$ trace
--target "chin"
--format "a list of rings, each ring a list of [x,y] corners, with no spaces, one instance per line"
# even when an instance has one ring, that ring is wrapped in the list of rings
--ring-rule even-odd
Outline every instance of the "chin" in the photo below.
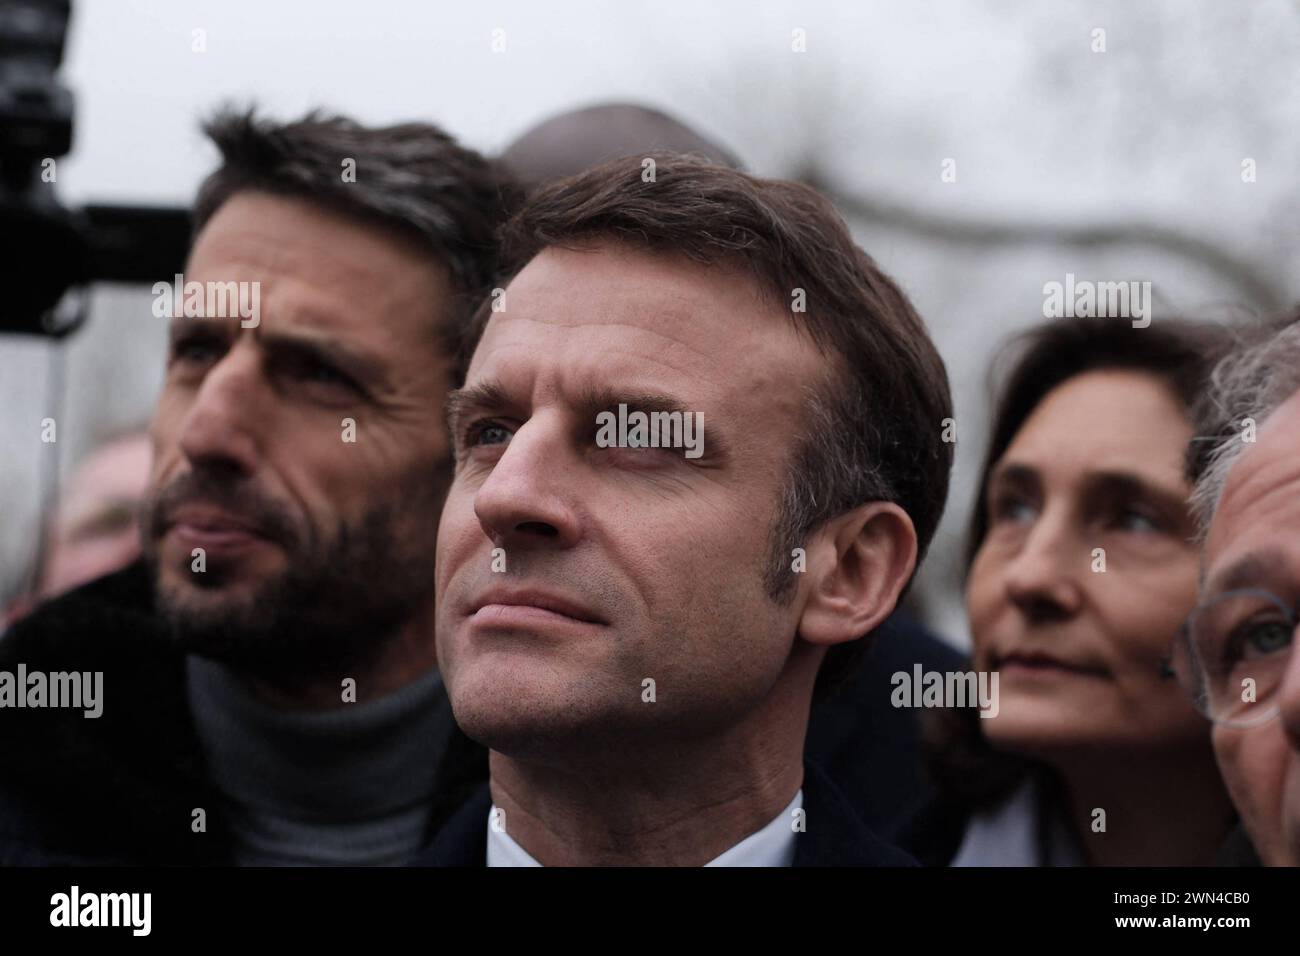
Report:
[[[1045,711],[1040,707],[1017,708],[1015,700],[1004,695],[999,716],[981,720],[984,736],[993,749],[1045,761],[1053,755],[1066,751],[1097,746],[1099,742],[1097,738],[1080,727],[1078,720],[1058,711]]]
[[[214,568],[210,565],[207,573],[202,578],[186,569],[163,569],[155,582],[159,608],[168,611],[170,615],[182,617],[243,619],[249,614],[257,613],[267,588],[275,579],[274,574],[258,574],[247,568]]]
[[[551,669],[543,671],[526,666],[485,666],[485,661],[466,667],[457,667],[445,676],[456,721],[468,736],[488,748],[511,757],[545,759],[571,753],[590,753],[593,748],[600,748],[602,739],[611,738],[625,747],[629,714],[597,691],[596,682],[587,677],[568,680]]]
[[[285,558],[279,552],[246,554],[238,557],[225,557],[208,554],[204,571],[193,571],[193,558],[189,552],[164,550],[159,568],[160,583],[173,588],[196,592],[241,589],[250,592],[276,579],[285,569]]]
[[[174,604],[208,607],[232,601],[250,601],[266,579],[254,577],[246,572],[235,571],[230,574],[210,574],[201,581],[195,579],[199,576],[186,572],[162,573],[159,583],[159,590]]]

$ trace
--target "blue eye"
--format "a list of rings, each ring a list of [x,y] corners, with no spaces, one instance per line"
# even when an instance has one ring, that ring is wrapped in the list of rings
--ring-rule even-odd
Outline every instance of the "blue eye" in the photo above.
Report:
[[[509,441],[511,430],[495,422],[477,423],[470,428],[466,444],[470,446],[503,444]]]
[[[1289,623],[1284,621],[1271,621],[1251,629],[1246,638],[1248,656],[1252,651],[1261,655],[1272,654],[1289,646],[1293,638],[1293,629]]]
[[[220,345],[210,339],[198,336],[177,340],[172,348],[172,356],[175,361],[206,363],[217,357],[220,351]]]
[[[1022,523],[1032,523],[1036,515],[1036,510],[1033,504],[1026,499],[1017,495],[1008,494],[997,497],[994,501],[992,511],[992,517],[995,522]]]
[[[1266,618],[1268,619],[1247,621],[1234,630],[1227,642],[1224,655],[1231,661],[1269,656],[1285,649],[1292,643],[1294,628],[1288,620],[1280,618]]]
[[[1131,508],[1123,508],[1115,520],[1115,525],[1123,530],[1141,533],[1155,532],[1161,530],[1160,526],[1154,518],[1143,511]]]

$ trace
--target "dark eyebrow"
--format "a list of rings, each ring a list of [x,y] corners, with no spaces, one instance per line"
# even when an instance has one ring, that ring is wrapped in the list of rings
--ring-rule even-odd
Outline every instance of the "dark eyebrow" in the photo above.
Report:
[[[168,326],[168,342],[173,345],[185,336],[192,333],[200,333],[213,337],[227,338],[239,328],[237,319],[228,319],[185,317],[177,317],[171,319]]]
[[[357,351],[333,340],[285,335],[281,333],[258,334],[262,349],[271,357],[279,356],[309,360],[336,367],[362,384],[382,389],[389,383],[386,365],[373,355]]]
[[[1276,576],[1281,569],[1289,566],[1288,556],[1280,549],[1270,548],[1252,553],[1240,559],[1224,571],[1214,575],[1212,587],[1207,586],[1204,590],[1205,595],[1213,595],[1233,590],[1249,587],[1263,587],[1265,582]]]
[[[1027,465],[1014,463],[999,464],[994,468],[988,479],[988,485],[990,489],[996,485],[1005,483],[1015,485],[1039,487],[1041,480],[1036,469]]]
[[[628,412],[638,411],[646,413],[679,413],[684,417],[701,410],[691,408],[684,402],[674,396],[661,393],[626,393],[606,387],[585,388],[581,393],[576,411],[581,418],[589,421],[595,426],[597,416],[602,412],[618,413],[619,404],[626,405]],[[719,433],[716,420],[708,423],[708,434],[703,459],[716,460],[729,458],[729,444],[725,436]]]
[[[444,408],[445,423],[449,434],[455,438],[459,431],[459,423],[471,409],[483,411],[499,411],[508,405],[505,387],[497,380],[488,380],[474,385],[452,390],[447,396]]]
[[[593,418],[601,411],[617,411],[619,403],[627,405],[629,411],[636,410],[648,413],[653,411],[686,413],[688,409],[684,403],[672,396],[659,393],[624,393],[613,389],[601,387],[587,387],[581,392],[577,408],[578,414],[589,414]]]
[[[1155,497],[1170,506],[1186,510],[1188,498],[1181,492],[1164,488],[1144,477],[1129,471],[1100,470],[1088,472],[1084,478],[1084,488],[1094,494],[1099,492],[1121,497]],[[995,468],[989,477],[989,487],[1001,483],[1028,485],[1037,485],[1041,480],[1037,470],[1030,466],[1016,463],[1009,463]]]
[[[1175,490],[1161,486],[1150,480],[1133,472],[1121,471],[1098,471],[1089,473],[1086,479],[1086,487],[1090,490],[1113,495],[1117,497],[1145,497],[1154,498],[1165,506],[1186,515],[1188,511],[1188,494],[1181,489]]]
[[[389,383],[386,364],[377,357],[351,348],[337,341],[323,338],[284,334],[279,332],[263,333],[260,327],[251,332],[259,341],[261,347],[269,356],[304,359],[332,366],[363,384],[381,389]],[[178,318],[171,321],[169,328],[169,343],[173,346],[190,334],[198,334],[228,342],[241,332],[238,319],[190,318]]]

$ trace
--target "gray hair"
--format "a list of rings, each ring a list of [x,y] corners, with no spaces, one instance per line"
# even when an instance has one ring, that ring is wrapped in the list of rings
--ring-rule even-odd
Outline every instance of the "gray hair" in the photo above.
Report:
[[[470,310],[473,300],[485,292],[497,267],[495,232],[518,198],[518,191],[501,167],[474,151],[461,146],[449,135],[432,124],[412,123],[369,129],[349,119],[312,112],[297,121],[282,124],[257,117],[252,109],[242,112],[225,109],[204,124],[204,131],[221,153],[222,165],[201,184],[193,211],[195,234],[224,202],[243,189],[300,197],[349,215],[386,226],[419,242],[449,267],[455,285]]]
[[[1291,396],[1300,390],[1300,309],[1281,322],[1259,323],[1248,328],[1212,371],[1206,391],[1194,409],[1195,436],[1188,453],[1187,472],[1194,485],[1191,502],[1199,539],[1204,541],[1226,484],[1228,474],[1243,451],[1248,427],[1258,428]]]

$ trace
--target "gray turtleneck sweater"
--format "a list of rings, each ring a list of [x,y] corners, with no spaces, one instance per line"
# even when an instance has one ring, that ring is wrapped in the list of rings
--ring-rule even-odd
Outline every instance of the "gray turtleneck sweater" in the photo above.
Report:
[[[189,705],[213,782],[226,799],[224,809],[236,838],[236,855],[239,865],[400,865],[424,845],[438,767],[454,719],[437,669],[395,692],[374,701],[347,704],[327,712],[285,712],[260,701],[235,673],[217,662],[191,655],[187,664]]]

